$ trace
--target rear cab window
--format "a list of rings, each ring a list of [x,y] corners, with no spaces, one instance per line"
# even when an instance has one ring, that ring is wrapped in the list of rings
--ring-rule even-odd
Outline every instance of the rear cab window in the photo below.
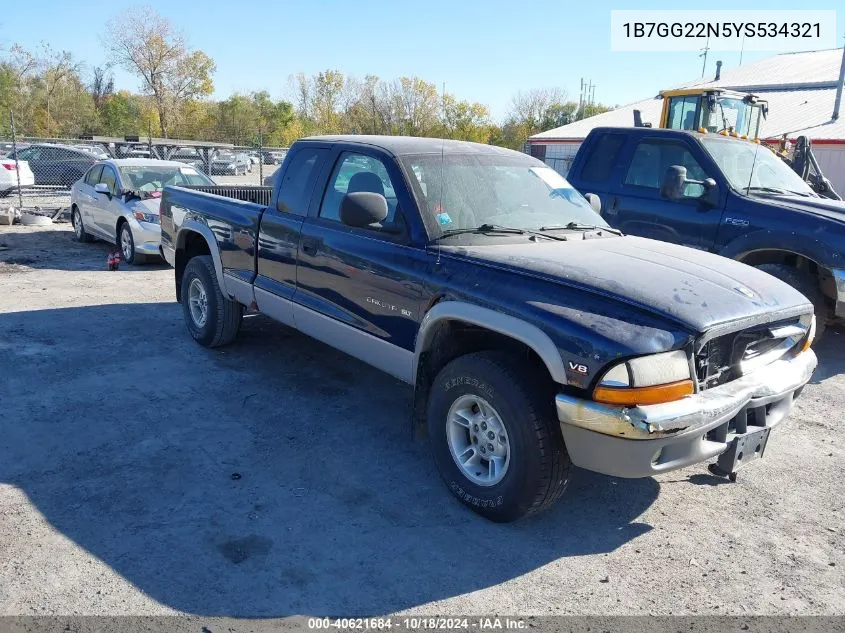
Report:
[[[278,211],[303,216],[307,215],[312,190],[328,153],[328,149],[303,147],[290,157],[281,182],[276,207]]]
[[[612,171],[621,150],[625,143],[625,135],[613,133],[603,133],[592,143],[592,147],[585,159],[581,170],[580,179],[586,182],[597,183],[609,183]]]

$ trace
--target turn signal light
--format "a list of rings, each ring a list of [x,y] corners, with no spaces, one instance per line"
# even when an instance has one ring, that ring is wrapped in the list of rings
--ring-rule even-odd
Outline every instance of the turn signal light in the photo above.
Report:
[[[683,380],[662,385],[646,387],[609,387],[600,385],[594,390],[593,397],[595,401],[608,404],[628,406],[647,405],[659,404],[679,400],[694,393],[694,385],[692,380]]]
[[[807,351],[811,346],[814,340],[816,332],[816,319],[815,315],[813,315],[811,324],[810,329],[804,342],[802,347],[801,352]]]

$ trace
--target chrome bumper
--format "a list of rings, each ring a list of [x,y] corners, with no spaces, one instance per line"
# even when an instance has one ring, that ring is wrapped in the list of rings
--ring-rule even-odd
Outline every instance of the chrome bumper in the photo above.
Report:
[[[773,428],[790,413],[796,392],[808,382],[817,364],[816,354],[809,350],[789,359],[779,360],[731,382],[670,403],[629,408],[598,403],[562,394],[556,395],[556,407],[565,443],[573,463],[580,467],[610,475],[629,478],[644,477],[673,470],[711,459],[726,451],[734,438],[745,433],[746,421],[752,418],[746,429]],[[721,432],[705,437],[718,428]]]
[[[836,293],[835,316],[845,318],[845,269],[834,269],[832,272],[835,283]]]

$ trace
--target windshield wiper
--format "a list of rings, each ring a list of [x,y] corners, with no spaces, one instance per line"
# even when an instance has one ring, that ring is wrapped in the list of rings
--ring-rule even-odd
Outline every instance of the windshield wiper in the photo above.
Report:
[[[768,193],[775,193],[779,194],[788,193],[788,191],[780,188],[764,186],[749,186],[745,188],[745,192],[756,191]]]
[[[780,188],[763,186],[750,186],[745,188],[745,192],[756,191],[766,193],[795,195],[805,197],[813,197],[811,193],[784,189]]]
[[[606,231],[614,235],[623,236],[622,231],[606,226],[601,226],[574,222],[570,222],[565,225],[546,226],[540,227],[539,231],[570,230],[587,230]]]
[[[462,234],[479,234],[493,233],[508,234],[533,235],[559,241],[565,241],[566,237],[559,237],[545,234],[537,231],[503,226],[489,223],[485,223],[475,228],[453,229],[444,231],[438,239],[449,237]]]

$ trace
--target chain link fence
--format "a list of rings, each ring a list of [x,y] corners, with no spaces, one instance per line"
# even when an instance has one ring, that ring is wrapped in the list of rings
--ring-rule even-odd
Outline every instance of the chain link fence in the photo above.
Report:
[[[59,219],[70,210],[73,184],[85,176],[89,169],[99,161],[111,159],[154,160],[167,160],[180,162],[206,174],[219,185],[270,185],[274,174],[286,156],[287,147],[243,146],[211,141],[134,137],[112,138],[108,137],[56,138],[18,137],[15,133],[14,119],[9,117],[11,134],[0,137],[0,211],[12,206],[19,212],[31,212]]]

